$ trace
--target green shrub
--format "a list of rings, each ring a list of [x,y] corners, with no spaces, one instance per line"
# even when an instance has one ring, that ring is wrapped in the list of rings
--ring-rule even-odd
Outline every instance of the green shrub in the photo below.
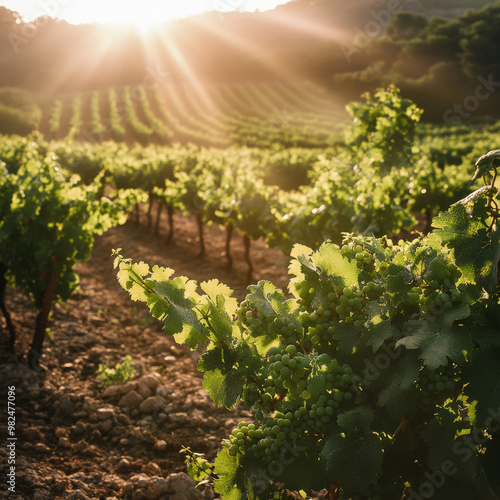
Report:
[[[97,375],[99,382],[100,389],[105,389],[112,385],[119,384],[123,384],[127,382],[133,377],[134,369],[131,364],[132,360],[131,356],[127,355],[122,363],[117,363],[114,368],[110,368],[107,364],[99,364]]]

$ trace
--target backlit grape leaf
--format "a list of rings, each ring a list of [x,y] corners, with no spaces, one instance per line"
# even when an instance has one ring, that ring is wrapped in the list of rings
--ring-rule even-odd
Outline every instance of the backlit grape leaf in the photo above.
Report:
[[[201,283],[200,287],[206,294],[211,301],[225,311],[228,316],[232,316],[237,311],[237,300],[232,296],[233,290],[226,285],[221,283],[216,279],[214,279]]]
[[[472,180],[471,184],[478,178],[482,177],[489,172],[493,170],[500,165],[500,149],[495,149],[497,150],[492,150],[478,158],[475,164],[476,169]]]
[[[171,334],[180,334],[181,332],[185,335],[194,330],[197,332],[196,341],[188,336],[183,339],[193,350],[198,345],[198,341],[204,342],[208,342],[209,338],[205,328],[198,319],[194,310],[195,304],[185,296],[186,290],[186,278],[176,278],[175,279],[155,284],[154,289],[156,294],[149,297],[148,305],[154,317],[161,317],[166,331]]]
[[[244,478],[244,473],[241,467],[238,466],[236,457],[228,454],[227,448],[223,448],[217,456],[214,463],[215,467],[214,473],[219,477],[215,482],[214,489],[218,493],[226,500],[246,500]]]
[[[358,284],[359,269],[355,260],[350,261],[342,255],[338,246],[332,243],[327,242],[322,244],[318,251],[315,252],[312,256],[313,262],[318,266],[329,276],[334,277],[334,283],[349,286],[353,286]]]
[[[496,286],[497,282],[498,264],[500,257],[500,231],[496,228],[489,233],[487,232],[489,220],[485,210],[486,200],[482,198],[475,201],[473,205],[472,213],[469,213],[468,208],[461,204],[456,204],[433,220],[433,227],[438,228],[434,232],[436,236],[440,238],[443,244],[453,250],[456,263],[466,279],[471,283],[475,283],[491,292]]]
[[[203,388],[210,393],[211,399],[219,406],[224,406],[227,408],[232,408],[240,398],[243,390],[243,380],[239,374],[234,371],[227,373],[223,373],[218,369],[206,372],[203,379]]]

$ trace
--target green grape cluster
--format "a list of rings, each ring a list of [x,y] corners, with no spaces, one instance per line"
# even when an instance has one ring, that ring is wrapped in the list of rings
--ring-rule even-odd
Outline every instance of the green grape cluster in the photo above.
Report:
[[[315,435],[323,433],[336,424],[336,415],[348,406],[353,404],[356,396],[360,394],[361,377],[353,373],[352,367],[347,364],[341,366],[336,359],[325,353],[318,355],[303,353],[293,343],[286,346],[271,347],[267,354],[268,377],[264,382],[264,389],[261,393],[256,389],[245,394],[245,402],[253,401],[252,405],[258,424],[241,423],[233,431],[229,439],[229,449],[231,454],[247,454],[268,461],[272,461],[279,457],[285,443],[306,435]],[[310,384],[325,387],[319,394]]]
[[[358,238],[351,238],[350,243],[348,240],[344,240],[344,244],[341,248],[341,253],[346,257],[351,259],[355,259],[359,268],[374,267],[375,261],[374,257],[363,245],[362,239]]]
[[[272,323],[269,328],[269,333],[278,337],[283,345],[294,344],[303,341],[303,335],[299,328],[297,324],[292,321],[288,321],[287,319],[278,317],[275,322]]]
[[[310,363],[309,356],[297,350],[296,345],[290,344],[284,350],[282,354],[277,347],[271,348],[268,353],[268,359],[270,370],[270,377],[265,381],[268,388],[276,394],[280,394],[284,390],[288,391],[288,395],[291,400],[295,399],[302,391],[306,389],[307,384],[305,378],[310,371]]]
[[[422,368],[419,379],[417,383],[417,389],[420,395],[419,402],[420,406],[423,411],[427,412],[440,405],[447,399],[455,396],[457,392],[458,386],[456,380],[458,376],[456,367],[451,362],[448,366],[433,370],[429,370],[427,366]]]
[[[425,280],[421,282],[419,286],[412,287],[408,294],[405,304],[409,310],[419,311],[413,314],[411,319],[418,319],[421,313],[426,314],[439,314],[444,311],[453,309],[458,305],[464,301],[461,293],[457,288],[457,284],[462,275],[455,264],[446,259],[443,255],[438,258],[433,260],[431,267],[427,272],[425,276]]]
[[[237,311],[237,315],[240,327],[243,326],[249,329],[250,335],[253,337],[258,337],[263,335],[266,333],[270,323],[274,322],[275,316],[265,315],[256,308],[252,306],[248,300],[244,300],[240,305]]]
[[[357,328],[362,328],[366,321],[366,305],[368,301],[375,300],[383,294],[383,287],[373,282],[368,282],[361,288],[357,286],[347,287],[331,284],[331,290],[324,292],[326,299],[323,304],[310,312],[306,310],[301,314],[300,319],[310,345],[317,345],[321,343],[334,344],[332,337],[339,326],[343,324],[352,325]],[[310,289],[306,299],[301,299],[301,305],[306,308],[310,300],[309,296],[315,293],[314,289]],[[296,284],[296,289],[303,290],[300,282]]]

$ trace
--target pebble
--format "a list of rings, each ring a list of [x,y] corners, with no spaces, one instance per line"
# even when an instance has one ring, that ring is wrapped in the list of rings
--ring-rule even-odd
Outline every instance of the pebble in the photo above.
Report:
[[[72,416],[75,420],[86,419],[89,417],[89,413],[87,411],[81,410],[82,411],[77,411],[72,413]]]
[[[100,423],[100,428],[103,433],[109,433],[113,427],[113,423],[111,419],[107,420],[104,420],[106,421]]]
[[[55,432],[55,436],[58,438],[66,437],[67,435],[67,429],[63,428],[56,428]]]
[[[167,399],[169,395],[171,395],[174,391],[175,390],[171,387],[166,385],[161,385],[157,387],[156,391],[156,395],[164,398]]]
[[[51,495],[50,491],[44,490],[38,490],[33,493],[33,500],[50,500],[51,496]]]
[[[76,434],[84,434],[82,433],[86,432],[86,424],[83,422],[78,422],[73,426],[71,427],[71,431],[75,433]]]
[[[155,463],[153,462],[148,462],[150,463],[146,464],[142,467],[142,472],[149,475],[156,476],[160,476],[162,472],[160,467]]]
[[[164,495],[168,495],[169,500],[198,500],[203,497],[201,492],[196,489],[196,482],[185,473],[175,473],[170,475],[169,475],[167,479],[156,479],[150,486],[148,492],[151,498],[158,498]]]
[[[91,434],[91,436],[92,440],[97,441],[99,441],[100,440],[102,436],[100,431],[98,429],[94,429]]]
[[[166,450],[167,446],[167,445],[166,441],[162,440],[157,440],[154,446],[154,447],[156,451],[162,451]]]
[[[136,381],[131,381],[129,382],[128,382],[121,387],[121,393],[125,395],[126,394],[132,391],[137,391],[138,387],[138,382]]]
[[[137,391],[140,395],[141,397],[145,399],[149,398],[153,395],[153,391],[147,384],[143,382],[139,382]]]
[[[171,349],[170,343],[164,340],[159,340],[152,345],[150,349],[150,353],[153,355],[168,352],[170,352],[170,347]]]
[[[161,380],[159,375],[157,374],[147,374],[149,375],[145,375],[139,379],[139,383],[143,383],[149,388],[153,391],[155,391],[161,384]]]
[[[158,412],[163,409],[166,405],[166,401],[162,397],[158,396],[153,396],[146,399],[141,403],[138,410],[142,413],[150,414],[154,412]]]
[[[68,449],[71,448],[71,443],[67,437],[60,437],[58,441],[58,446],[64,449]]]
[[[134,475],[130,477],[130,482],[134,483],[139,488],[147,488],[147,487],[149,483],[149,477],[142,473],[140,474],[134,474]]]
[[[83,439],[79,441],[74,445],[76,451],[81,453],[82,452],[86,450],[88,446],[88,443],[84,440]]]
[[[107,398],[112,399],[120,397],[123,393],[122,392],[122,386],[116,385],[112,385],[105,389],[102,395],[103,398]]]
[[[70,494],[67,498],[69,499],[67,500],[90,500],[90,499],[86,494],[79,490],[76,490]]]
[[[220,427],[220,422],[216,419],[213,417],[211,416],[206,419],[206,423],[208,427],[215,429],[219,427]]]
[[[176,424],[183,424],[188,420],[188,416],[187,413],[179,412],[181,413],[174,413],[169,416],[170,422]]]
[[[117,405],[123,408],[137,408],[143,400],[143,398],[134,390],[130,391],[123,395]]]
[[[64,416],[68,417],[72,417],[74,413],[74,404],[68,397],[64,397],[59,400],[59,412],[63,414]]]
[[[34,427],[29,427],[24,430],[22,434],[23,440],[32,442],[36,441],[40,441],[44,440],[44,436],[38,428]]]
[[[127,459],[126,458],[122,458],[118,464],[117,469],[120,472],[127,472],[131,467],[131,462]]]
[[[140,489],[139,489],[137,490],[136,490],[132,498],[134,500],[150,500],[150,499],[146,493],[146,492]]]
[[[103,421],[108,419],[112,419],[114,416],[115,411],[111,408],[98,408],[97,411],[97,418],[99,421]]]
[[[51,450],[45,444],[41,443],[38,443],[33,446],[33,452],[38,453],[49,453]]]

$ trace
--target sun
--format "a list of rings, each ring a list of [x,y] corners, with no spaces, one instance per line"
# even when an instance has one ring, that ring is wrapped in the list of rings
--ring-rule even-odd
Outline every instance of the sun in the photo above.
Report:
[[[0,0],[1,4],[10,9],[19,12],[26,22],[30,22],[44,15],[64,20],[72,24],[87,24],[96,23],[116,26],[121,25],[133,26],[142,34],[148,33],[152,28],[166,22],[199,14],[209,11],[218,10],[222,12],[266,10],[272,9],[291,0],[151,0],[53,0],[43,2],[31,0]]]
[[[140,2],[134,1],[112,0],[87,0],[84,2],[78,2],[78,12],[74,12],[74,17],[79,19],[80,24],[84,19],[102,24],[123,25],[133,26],[141,33],[146,34],[155,27],[165,22],[194,15],[203,11],[203,7],[208,2],[199,0],[179,2],[160,0],[144,0]]]

